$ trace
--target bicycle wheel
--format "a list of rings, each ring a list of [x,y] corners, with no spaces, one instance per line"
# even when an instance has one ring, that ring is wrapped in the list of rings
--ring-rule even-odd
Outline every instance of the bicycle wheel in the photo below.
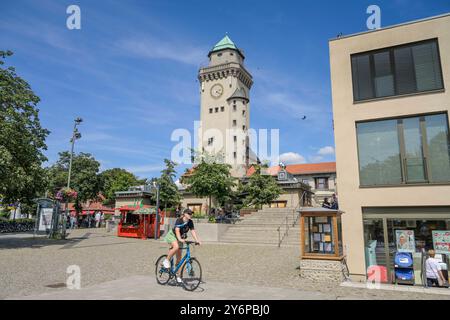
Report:
[[[163,266],[163,262],[167,257],[167,255],[161,255],[163,256],[159,257],[156,263],[156,267],[155,272],[157,283],[163,285],[167,284],[170,279],[171,279],[170,270],[166,268]]]
[[[200,285],[202,277],[202,271],[201,266],[197,259],[195,258],[191,258],[190,260],[183,265],[181,272],[181,277],[183,281],[183,286],[185,290],[190,291],[194,291]]]

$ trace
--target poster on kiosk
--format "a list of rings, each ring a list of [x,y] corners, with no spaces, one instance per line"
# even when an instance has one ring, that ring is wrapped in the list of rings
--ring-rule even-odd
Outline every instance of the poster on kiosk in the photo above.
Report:
[[[432,232],[433,242],[433,246],[436,253],[441,254],[445,254],[448,256],[450,253],[450,230],[440,231],[436,230]]]
[[[415,242],[414,231],[412,230],[396,230],[396,240],[397,252],[405,252],[414,253],[416,248],[415,247]]]

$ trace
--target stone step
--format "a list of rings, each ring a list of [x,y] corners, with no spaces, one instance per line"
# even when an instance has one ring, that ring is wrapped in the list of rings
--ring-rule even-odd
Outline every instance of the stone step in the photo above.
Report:
[[[278,236],[278,230],[274,229],[228,229],[225,234],[254,234],[258,233],[269,234],[277,234]],[[291,230],[288,230],[288,234],[296,234],[294,235],[300,234],[300,230],[296,230],[295,229]],[[287,231],[285,230],[280,230],[280,233],[283,234]]]
[[[253,218],[243,219],[239,221],[238,221],[234,224],[241,224],[247,222],[252,222],[256,221],[267,222],[279,223],[286,222],[286,218],[271,217],[259,217],[257,218]],[[297,220],[293,218],[287,218],[288,223],[292,223]]]
[[[246,232],[244,231],[249,231],[254,232],[252,231],[258,232],[256,231],[263,232],[268,232],[272,231],[274,232],[278,232],[278,227],[272,226],[264,226],[256,225],[252,226],[248,225],[244,225],[240,226],[232,227],[228,228],[226,232],[237,231]],[[297,227],[291,227],[287,230],[289,230],[289,232],[293,232],[300,233],[300,229]],[[280,230],[285,233],[286,229],[287,228],[282,228]]]
[[[246,240],[244,241],[240,240],[229,239],[225,240],[221,240],[220,242],[222,243],[226,243],[245,244],[258,244],[271,245],[278,246],[278,241],[257,240]],[[284,242],[284,240],[281,244],[281,246],[299,247],[299,243],[297,242]]]
[[[221,243],[225,244],[244,245],[257,245],[271,247],[278,247],[278,243],[272,242],[266,243],[268,242],[257,242],[259,241],[251,242],[232,241],[221,241]],[[282,243],[280,247],[296,247],[296,245],[294,244],[286,244]]]
[[[231,238],[232,237],[228,238],[222,238],[221,237],[220,242],[229,242],[250,243],[273,243],[278,244],[278,238],[274,239],[275,238],[253,238],[249,239],[245,238],[235,238],[237,237]],[[282,242],[282,243],[294,245],[299,245],[299,241],[295,239],[291,240],[286,240],[285,238]]]
[[[278,236],[274,237],[264,236],[256,236],[252,237],[244,236],[235,235],[237,236],[232,235],[228,235],[220,238],[221,241],[232,241],[251,242],[255,241],[262,242],[274,242],[278,243],[279,239]],[[284,237],[283,242],[288,243],[295,243],[299,244],[299,239],[295,238],[285,238]]]

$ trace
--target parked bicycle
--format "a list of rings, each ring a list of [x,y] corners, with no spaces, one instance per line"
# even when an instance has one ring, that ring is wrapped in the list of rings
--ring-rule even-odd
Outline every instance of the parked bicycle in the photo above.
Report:
[[[197,243],[192,241],[185,241],[186,246],[183,248],[179,248],[182,250],[186,250],[186,253],[182,259],[175,265],[174,261],[175,257],[172,257],[171,262],[171,266],[169,270],[163,266],[163,261],[166,259],[167,255],[163,255],[159,257],[156,263],[156,268],[155,273],[158,284],[162,285],[166,285],[171,279],[175,278],[178,271],[181,267],[181,273],[182,285],[186,291],[193,291],[198,288],[202,280],[202,271],[201,266],[199,262],[195,257],[191,257],[190,250],[190,245],[193,244],[197,245]]]

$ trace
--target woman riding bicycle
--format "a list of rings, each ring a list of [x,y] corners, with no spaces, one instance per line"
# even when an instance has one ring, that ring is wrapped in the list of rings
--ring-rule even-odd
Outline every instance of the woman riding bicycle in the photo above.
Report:
[[[181,257],[180,243],[185,243],[186,241],[188,231],[190,230],[193,238],[200,246],[201,242],[194,228],[194,224],[192,220],[191,220],[193,212],[189,209],[185,209],[182,214],[181,217],[176,220],[174,228],[170,230],[164,239],[170,246],[167,258],[163,262],[163,266],[168,269],[171,268],[170,261],[175,253],[177,257],[177,263],[180,261]],[[182,283],[180,276],[179,271],[178,271],[176,279],[178,283]]]

